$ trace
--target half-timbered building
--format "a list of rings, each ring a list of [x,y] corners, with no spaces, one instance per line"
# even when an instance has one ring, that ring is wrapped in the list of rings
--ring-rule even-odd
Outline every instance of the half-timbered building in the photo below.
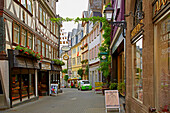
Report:
[[[61,66],[55,65],[52,61],[52,59],[57,59],[59,54],[59,41],[60,37],[59,35],[61,23],[50,22],[50,18],[59,17],[56,13],[56,4],[57,0],[0,0],[0,101],[0,108],[8,108],[26,101],[34,99],[38,99],[38,95],[50,95],[50,83],[58,83],[60,78],[59,71],[61,70]]]

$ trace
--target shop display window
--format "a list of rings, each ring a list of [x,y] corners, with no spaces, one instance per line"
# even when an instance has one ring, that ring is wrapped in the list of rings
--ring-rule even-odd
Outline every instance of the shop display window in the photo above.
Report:
[[[134,44],[134,67],[133,82],[133,96],[137,99],[141,101],[143,101],[143,68],[142,53],[143,44],[143,40],[142,38]]]
[[[12,100],[15,100],[20,98],[20,88],[19,75],[12,75]]]
[[[30,74],[29,77],[29,87],[30,85],[29,91],[29,95],[35,95],[35,75],[34,74]]]
[[[167,16],[159,22],[158,23],[155,27],[156,28],[155,37],[155,62],[156,66],[155,70],[156,86],[157,93],[156,94],[156,99],[158,110],[161,112],[165,112],[170,110],[170,104],[169,106],[170,98],[170,17]]]

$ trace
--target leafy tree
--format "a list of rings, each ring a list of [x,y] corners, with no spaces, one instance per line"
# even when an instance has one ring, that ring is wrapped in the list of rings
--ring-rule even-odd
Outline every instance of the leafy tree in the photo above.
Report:
[[[67,82],[69,77],[70,76],[66,75],[65,74],[64,79],[66,82],[66,88],[67,86]]]
[[[78,71],[78,73],[81,77],[82,79],[83,73],[83,69],[81,67]]]
[[[68,70],[67,69],[63,69],[62,72],[63,73],[67,73]]]
[[[85,70],[85,74],[88,75],[89,75],[89,66],[87,65]]]

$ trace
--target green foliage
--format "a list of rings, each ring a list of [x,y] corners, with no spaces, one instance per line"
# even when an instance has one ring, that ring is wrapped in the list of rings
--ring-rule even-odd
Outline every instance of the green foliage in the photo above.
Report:
[[[85,74],[88,75],[89,75],[89,66],[87,65],[85,70]]]
[[[116,90],[117,89],[117,85],[119,84],[115,83],[111,83],[109,87],[110,90]]]
[[[126,83],[123,82],[119,83],[117,88],[119,92],[124,94],[125,92],[125,84]]]
[[[66,64],[62,61],[58,59],[52,59],[53,62],[54,60],[54,64],[61,65],[61,66]]]
[[[81,76],[82,79],[83,74],[83,70],[84,69],[80,68],[77,73]]]
[[[65,75],[64,78],[64,79],[67,83],[68,79],[68,75]]]
[[[63,73],[67,73],[68,70],[67,69],[63,69],[62,72]]]

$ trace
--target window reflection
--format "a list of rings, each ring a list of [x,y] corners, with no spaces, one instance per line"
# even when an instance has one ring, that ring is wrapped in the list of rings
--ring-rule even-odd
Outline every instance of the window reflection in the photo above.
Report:
[[[143,99],[143,75],[142,60],[142,53],[143,43],[142,45],[143,39],[140,39],[140,40],[136,42],[135,46],[134,50],[135,48],[134,55],[135,60],[135,64],[134,68],[135,66],[134,77],[134,97],[140,100],[141,102]]]

